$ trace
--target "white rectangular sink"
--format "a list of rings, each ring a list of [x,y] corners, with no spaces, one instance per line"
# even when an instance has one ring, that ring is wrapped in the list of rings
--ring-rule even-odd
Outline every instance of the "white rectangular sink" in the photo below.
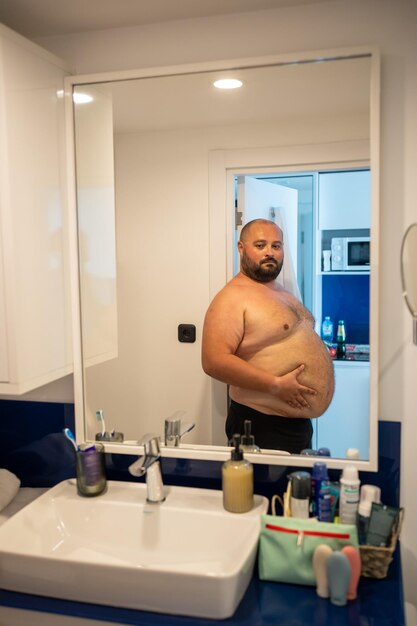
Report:
[[[234,613],[251,579],[256,555],[260,528],[260,514],[267,512],[268,500],[261,496],[255,496],[254,508],[246,514],[231,514],[222,509],[222,491],[172,486],[165,487],[166,499],[162,504],[147,504],[146,499],[146,485],[142,483],[108,481],[108,490],[100,496],[89,498],[77,496],[75,480],[67,480],[58,484],[16,514],[0,527],[0,587],[10,590],[66,599],[149,611],[219,619],[227,618]]]

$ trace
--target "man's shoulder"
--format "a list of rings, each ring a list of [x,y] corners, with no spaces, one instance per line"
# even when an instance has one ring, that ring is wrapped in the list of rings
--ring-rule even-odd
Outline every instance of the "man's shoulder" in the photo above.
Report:
[[[225,302],[230,303],[231,301],[235,305],[240,304],[244,305],[246,299],[250,297],[254,286],[245,281],[240,279],[239,274],[233,278],[218,292],[213,301],[213,303],[218,304]]]
[[[238,297],[242,297],[244,293],[252,293],[257,287],[257,282],[241,274],[237,274],[227,283],[220,293],[230,294],[232,296]]]

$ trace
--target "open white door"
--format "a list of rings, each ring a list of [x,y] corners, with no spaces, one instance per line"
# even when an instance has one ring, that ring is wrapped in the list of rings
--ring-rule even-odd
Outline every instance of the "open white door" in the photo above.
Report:
[[[239,238],[242,226],[253,219],[261,218],[273,221],[284,231],[284,249],[285,255],[283,268],[278,279],[283,286],[300,299],[300,293],[297,282],[297,266],[296,262],[298,245],[298,191],[284,186],[247,176],[239,176],[237,188],[237,214],[240,218],[236,228],[234,267],[234,275],[239,271],[239,261],[236,243]]]

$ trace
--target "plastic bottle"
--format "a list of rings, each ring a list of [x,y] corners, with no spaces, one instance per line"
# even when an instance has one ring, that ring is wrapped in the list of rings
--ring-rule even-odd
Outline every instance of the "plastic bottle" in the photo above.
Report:
[[[312,561],[313,570],[316,582],[316,592],[319,597],[324,598],[329,598],[329,589],[327,573],[327,562],[333,551],[329,545],[325,544],[319,544],[314,551]]]
[[[366,537],[368,529],[372,506],[373,502],[380,503],[380,488],[376,486],[364,484],[361,488],[360,493],[360,500],[358,510],[358,517],[357,521],[358,527],[358,538],[360,544],[366,544]]]
[[[324,342],[331,344],[333,341],[333,324],[329,316],[326,316],[322,324],[322,338]]]
[[[341,551],[334,551],[327,560],[327,573],[331,603],[337,606],[344,606],[347,602],[347,597],[351,576],[351,568],[349,558]]]
[[[319,513],[319,501],[320,495],[321,485],[323,481],[328,483],[329,479],[326,463],[322,462],[317,462],[313,464],[312,474],[312,478],[311,482],[312,488],[312,515],[318,517]]]
[[[289,478],[291,481],[291,497],[290,502],[291,512],[291,516],[297,518],[308,519],[309,515],[311,491],[311,476],[309,472],[303,471],[297,471],[290,474]]]
[[[359,449],[355,448],[348,448],[346,451],[346,458],[352,460],[359,460],[360,456],[360,454]]]
[[[336,357],[339,361],[340,360],[346,359],[346,331],[345,327],[344,320],[339,320],[338,325],[337,334]]]
[[[226,510],[233,513],[243,513],[251,510],[253,506],[253,467],[251,463],[244,459],[242,450],[240,448],[240,435],[236,434],[232,437],[234,448],[231,454],[231,459],[225,462],[222,467],[222,475],[223,505]]]
[[[358,471],[356,467],[352,465],[347,465],[343,470],[342,476],[340,480],[339,511],[340,522],[346,524],[356,524],[358,511],[360,491],[360,481],[358,477]]]
[[[361,559],[360,554],[357,548],[351,545],[347,545],[342,548],[341,552],[346,555],[349,560],[351,571],[351,575],[348,588],[347,595],[347,600],[353,600],[357,598],[357,589],[360,577],[361,571]]]
[[[332,457],[331,456],[331,452],[329,448],[325,447],[320,447],[317,451],[318,456]]]
[[[330,489],[330,481],[326,480],[322,480],[320,486],[318,497],[318,506],[317,517],[319,521],[326,522],[333,522],[332,510],[331,509],[332,497]]]

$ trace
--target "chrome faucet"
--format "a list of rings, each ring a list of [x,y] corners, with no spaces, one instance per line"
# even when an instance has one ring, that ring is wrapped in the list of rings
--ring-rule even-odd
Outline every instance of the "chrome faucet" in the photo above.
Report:
[[[159,437],[155,435],[147,435],[142,440],[144,447],[144,455],[138,458],[134,463],[130,465],[128,469],[131,474],[137,478],[146,474],[147,494],[147,503],[161,503],[165,500],[164,489],[162,478],[160,462],[160,452]]]
[[[165,442],[166,447],[178,447],[183,436],[195,428],[195,423],[181,424],[181,420],[174,415],[170,418],[166,419],[164,424]]]

